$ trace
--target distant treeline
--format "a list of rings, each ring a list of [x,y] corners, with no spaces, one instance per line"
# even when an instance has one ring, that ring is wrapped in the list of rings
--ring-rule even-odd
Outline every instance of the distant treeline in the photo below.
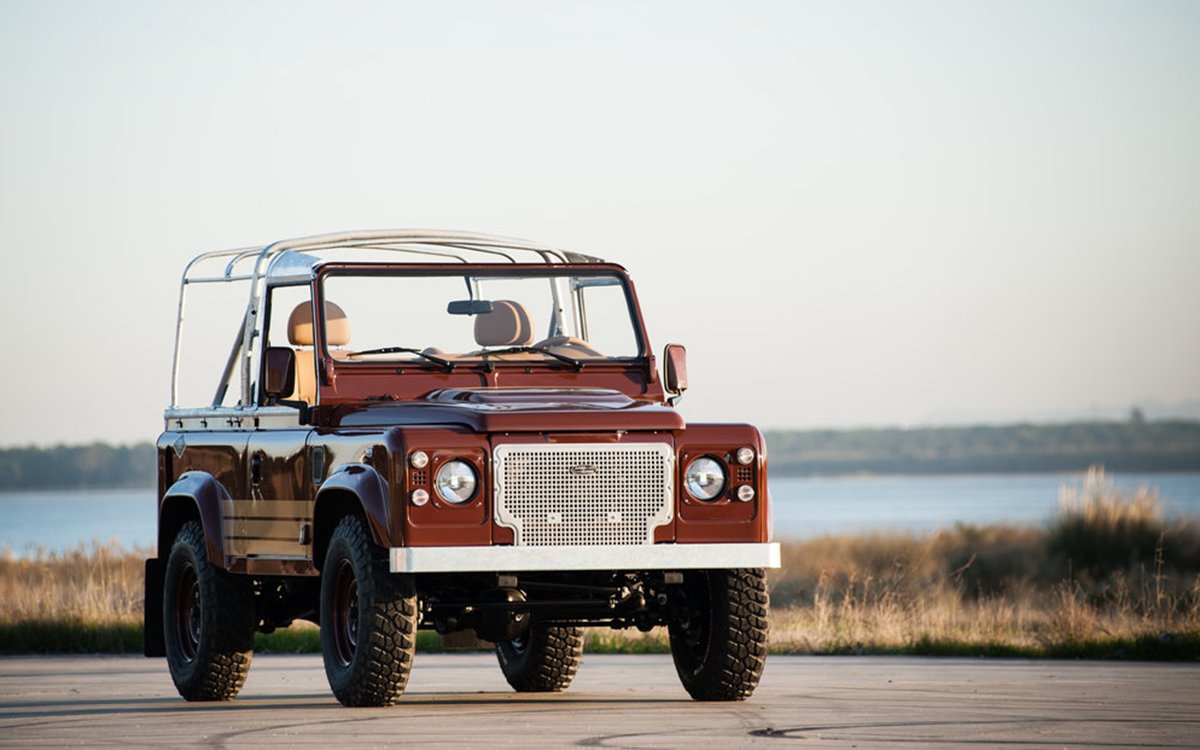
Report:
[[[1000,473],[1084,470],[1095,464],[1115,472],[1200,471],[1200,421],[1150,421],[1132,420],[1128,422],[1093,422],[901,429],[870,429],[767,432],[770,471],[776,475]]]
[[[766,433],[772,475],[918,474],[1077,471],[1098,464],[1113,472],[1200,471],[1200,421],[1131,421],[1028,425],[887,429],[776,431]],[[121,447],[98,443],[88,445],[0,449],[0,490],[153,486],[155,481],[155,453],[150,442]]]
[[[102,443],[83,445],[63,445],[51,447],[25,447],[0,449],[0,490],[55,488],[152,487],[155,482],[156,467],[155,450],[153,444],[146,442],[128,446],[114,446]]]

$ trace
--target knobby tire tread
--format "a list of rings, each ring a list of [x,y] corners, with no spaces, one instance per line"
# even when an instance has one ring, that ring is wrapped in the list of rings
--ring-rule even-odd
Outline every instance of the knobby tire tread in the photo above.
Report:
[[[168,645],[168,659],[173,679],[182,697],[189,701],[227,701],[236,697],[245,683],[252,662],[254,633],[257,622],[254,595],[249,581],[212,565],[208,558],[204,533],[198,521],[189,521],[182,526],[172,547],[171,556],[175,556],[177,548],[182,544],[188,549],[201,589],[201,601],[211,603],[201,608],[201,642],[194,660],[190,666]],[[164,623],[166,642],[171,645],[175,637],[170,609],[175,599],[172,591],[164,593]],[[178,575],[168,572],[166,579],[171,582]]]
[[[767,650],[769,597],[764,569],[708,570],[710,605],[708,643],[704,659],[698,664],[683,653],[682,635],[677,628],[671,628],[672,651],[681,681],[692,698],[702,701],[741,701],[749,697],[756,688],[764,669]]]
[[[354,657],[347,668],[331,662],[330,627],[322,627],[322,643],[329,680],[335,695],[342,704],[352,707],[377,707],[395,705],[405,688],[411,672],[415,651],[418,614],[417,600],[413,578],[390,573],[385,550],[374,544],[362,515],[351,515],[343,518],[334,530],[329,546],[331,556],[342,541],[348,546],[352,565],[356,573],[367,571],[367,575],[358,577],[359,599],[368,603],[366,610],[360,608],[359,618],[370,618],[365,639],[359,640]],[[324,623],[326,592],[322,589],[322,619]],[[331,572],[332,557],[327,557],[324,572]]]
[[[583,631],[580,627],[560,626],[540,626],[534,623],[526,635],[527,643],[523,653],[519,653],[509,643],[498,643],[496,647],[497,656],[504,674],[511,687],[518,692],[560,692],[568,687],[576,674],[580,664],[584,647]]]

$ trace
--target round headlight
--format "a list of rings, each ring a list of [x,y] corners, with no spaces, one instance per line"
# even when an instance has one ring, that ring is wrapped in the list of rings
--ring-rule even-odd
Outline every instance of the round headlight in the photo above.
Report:
[[[737,450],[736,454],[736,458],[739,463],[745,465],[749,465],[754,460],[755,456],[754,450],[749,447],[742,447]]]
[[[697,499],[706,501],[711,500],[718,496],[725,487],[726,479],[724,469],[719,462],[709,457],[701,457],[692,461],[687,467],[685,474],[685,482],[688,492]]]
[[[423,451],[418,450],[411,453],[409,459],[411,466],[416,469],[422,469],[426,467],[429,461],[428,455]]]
[[[438,469],[435,480],[435,485],[438,495],[447,502],[454,504],[460,504],[468,501],[474,496],[477,483],[475,471],[469,463],[461,460],[453,460],[444,464]]]

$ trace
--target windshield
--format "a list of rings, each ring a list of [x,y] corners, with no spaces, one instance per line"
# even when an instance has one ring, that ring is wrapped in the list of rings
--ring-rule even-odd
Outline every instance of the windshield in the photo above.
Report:
[[[324,278],[326,348],[333,359],[351,362],[408,361],[432,367],[452,367],[458,363],[500,363],[511,362],[582,366],[589,362],[635,358],[641,354],[640,340],[624,278],[607,271],[569,275],[519,274],[507,268],[504,272],[475,275],[408,275],[331,271]]]

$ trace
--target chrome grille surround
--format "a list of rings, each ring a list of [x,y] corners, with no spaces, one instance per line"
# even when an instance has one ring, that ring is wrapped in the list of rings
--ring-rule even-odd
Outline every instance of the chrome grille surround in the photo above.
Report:
[[[653,529],[671,522],[674,493],[673,479],[675,458],[672,446],[664,443],[574,443],[570,444],[509,444],[497,446],[493,451],[495,519],[498,524],[513,529],[517,546],[605,545],[653,545]]]

